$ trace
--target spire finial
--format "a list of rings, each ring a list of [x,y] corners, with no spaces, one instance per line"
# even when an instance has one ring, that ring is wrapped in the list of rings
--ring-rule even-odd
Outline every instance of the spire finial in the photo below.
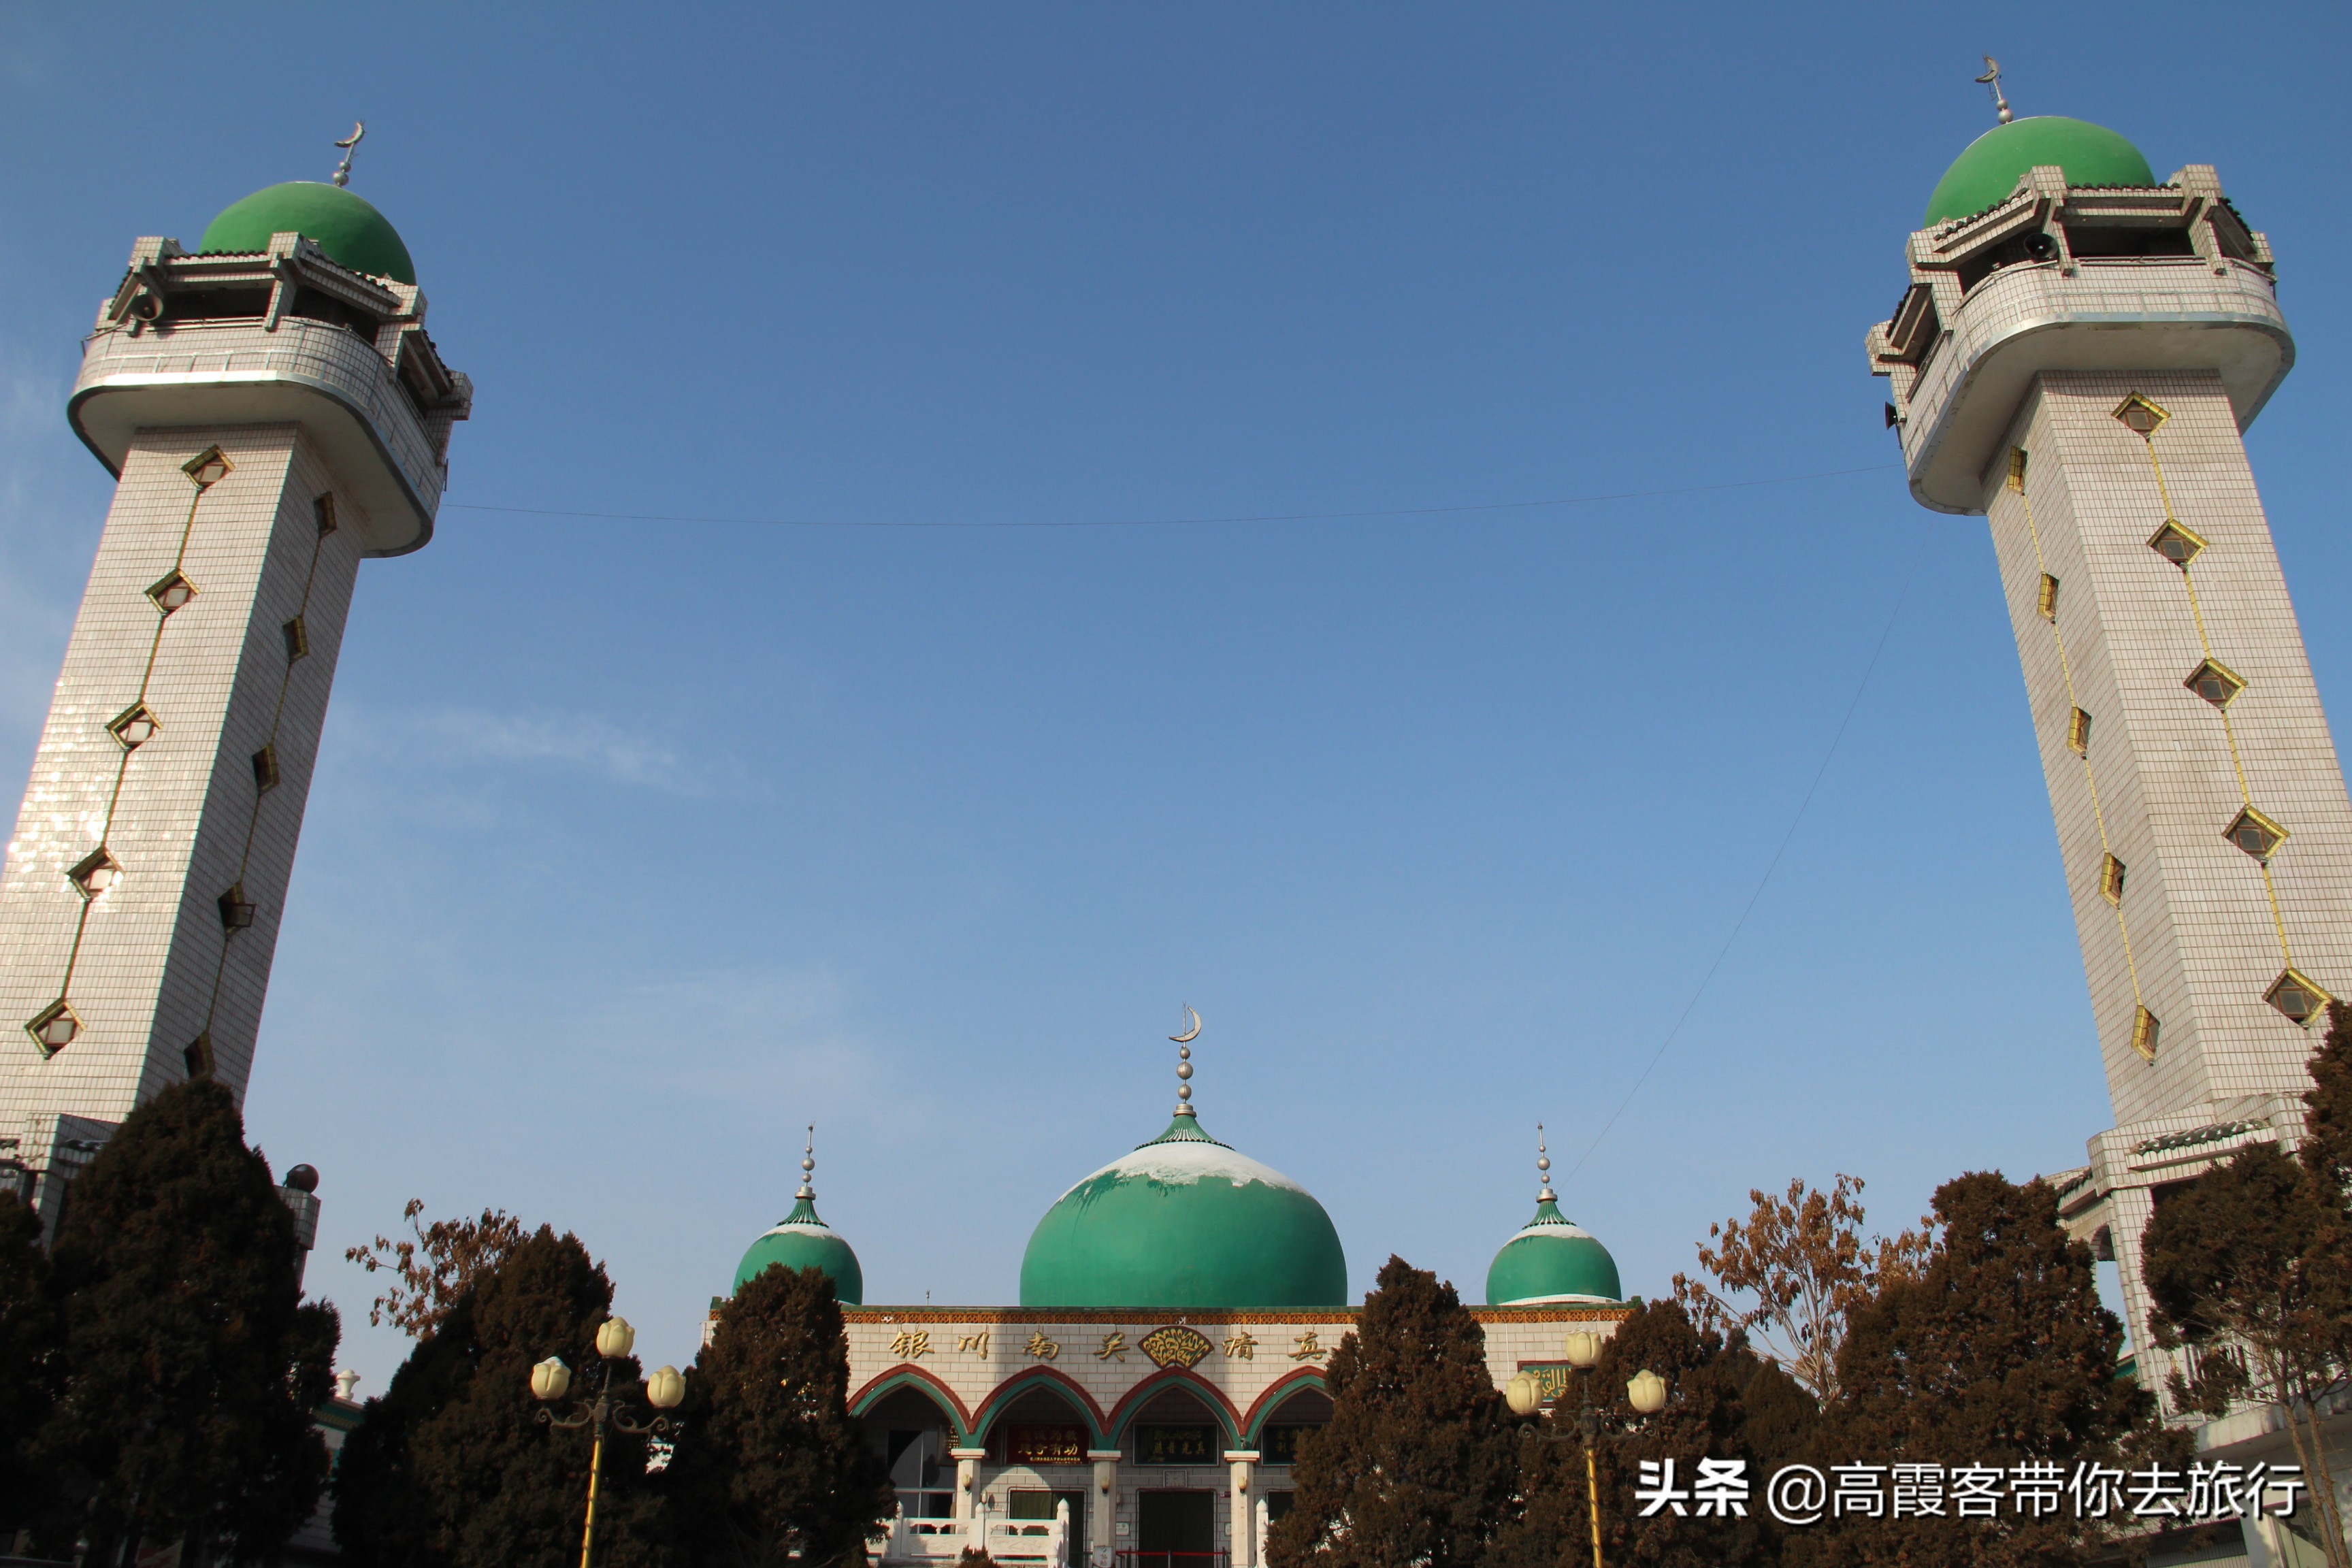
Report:
[[[1174,1114],[1181,1116],[1192,1116],[1196,1114],[1191,1103],[1192,1090],[1190,1080],[1193,1073],[1191,1058],[1190,1042],[1198,1037],[1202,1028],[1201,1016],[1187,1004],[1184,1010],[1189,1019],[1189,1028],[1169,1039],[1180,1045],[1179,1060],[1176,1071],[1180,1083],[1177,1104]]]
[[[2004,125],[2011,123],[2013,119],[2012,111],[2000,85],[2001,70],[1996,59],[1988,54],[1982,57],[1988,68],[1987,72],[1974,79],[1979,83],[1988,85],[1994,100],[1999,122]]]
[[[344,151],[344,155],[331,176],[332,184],[339,188],[348,186],[352,158],[357,145],[365,134],[364,121],[355,121],[355,130],[349,138],[338,141],[332,144]]]
[[[1544,1125],[1538,1122],[1538,1158],[1537,1163],[1541,1186],[1538,1196],[1538,1203],[1557,1202],[1557,1194],[1551,1187],[1549,1173],[1551,1165],[1548,1153]]]
[[[814,1134],[814,1124],[809,1124],[807,1141],[801,1166],[803,1173],[802,1184],[795,1194],[796,1199],[813,1201],[814,1194],[812,1183],[814,1163],[813,1154]]]

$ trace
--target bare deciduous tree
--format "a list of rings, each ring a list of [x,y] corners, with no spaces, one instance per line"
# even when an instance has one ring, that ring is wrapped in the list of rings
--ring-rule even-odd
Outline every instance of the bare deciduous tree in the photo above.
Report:
[[[347,1248],[346,1258],[372,1274],[390,1268],[400,1279],[372,1303],[369,1317],[372,1327],[388,1321],[415,1338],[422,1339],[436,1328],[476,1277],[499,1264],[522,1242],[526,1235],[520,1222],[501,1210],[485,1209],[478,1218],[436,1221],[421,1228],[417,1224],[424,1200],[412,1198],[402,1213],[415,1239],[395,1242],[379,1234],[369,1246]]]

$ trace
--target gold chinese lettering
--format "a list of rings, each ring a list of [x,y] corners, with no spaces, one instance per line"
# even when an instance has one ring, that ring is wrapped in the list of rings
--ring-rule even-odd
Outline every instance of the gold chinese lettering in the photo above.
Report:
[[[929,1353],[931,1348],[928,1331],[914,1331],[901,1330],[890,1342],[889,1349],[892,1354],[911,1360],[918,1360]]]
[[[1237,1329],[1223,1341],[1223,1352],[1231,1359],[1253,1360],[1256,1340],[1245,1331]]]
[[[959,1335],[958,1352],[966,1352],[984,1357],[989,1353],[989,1331],[983,1331]]]
[[[1123,1363],[1126,1358],[1126,1342],[1122,1332],[1114,1331],[1104,1334],[1101,1347],[1096,1353],[1098,1360],[1117,1360]]]
[[[1296,1347],[1289,1354],[1289,1358],[1295,1361],[1304,1361],[1319,1359],[1327,1353],[1320,1345],[1317,1331],[1310,1330],[1297,1335]]]
[[[1033,1331],[1026,1345],[1027,1352],[1034,1359],[1050,1362],[1057,1358],[1061,1348],[1058,1342],[1047,1337],[1041,1331]]]

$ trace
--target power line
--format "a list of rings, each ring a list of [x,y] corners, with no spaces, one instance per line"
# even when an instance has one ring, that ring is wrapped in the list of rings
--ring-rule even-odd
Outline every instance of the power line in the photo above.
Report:
[[[1682,1011],[1637,1079],[1562,1180],[1563,1185],[1580,1172],[1641,1090],[1676,1038],[1705,993],[1756,908],[1800,826],[1840,745],[1885,648],[1932,538],[1931,527],[1922,522],[1920,544],[1889,616],[1824,756],[1779,845],[1728,934]]]
[[[1722,491],[1885,472],[1903,465],[1883,464],[1861,468],[1691,486],[1528,500],[1358,510],[1223,516],[1038,521],[855,521],[822,519],[777,519],[626,513],[453,502],[443,503],[449,509],[521,516],[648,522],[768,527],[860,529],[1051,529],[1164,527],[1403,518],[1557,508]]]

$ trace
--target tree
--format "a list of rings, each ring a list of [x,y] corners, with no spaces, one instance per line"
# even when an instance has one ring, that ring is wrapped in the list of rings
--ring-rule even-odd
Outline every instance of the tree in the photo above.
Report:
[[[526,1235],[520,1222],[500,1210],[486,1208],[477,1219],[439,1220],[421,1228],[415,1223],[424,1207],[423,1199],[411,1199],[402,1212],[415,1239],[395,1242],[379,1234],[368,1246],[348,1247],[345,1257],[372,1275],[391,1268],[399,1280],[372,1302],[369,1319],[372,1327],[388,1321],[415,1338],[421,1338],[439,1324],[478,1275],[498,1264],[523,1241]]]
[[[1483,1331],[1450,1286],[1393,1257],[1384,1266],[1358,1321],[1330,1358],[1326,1377],[1334,1409],[1330,1423],[1300,1444],[1293,1510],[1269,1531],[1265,1551],[1270,1568],[1472,1568],[1507,1514],[1516,1481],[1517,1443],[1485,1361]]]
[[[1643,1460],[1675,1462],[1677,1486],[1688,1487],[1699,1458],[1746,1460],[1753,1480],[1760,1457],[1748,1433],[1748,1390],[1759,1387],[1769,1401],[1784,1392],[1810,1412],[1810,1397],[1784,1373],[1758,1359],[1740,1340],[1697,1327],[1679,1302],[1638,1306],[1604,1343],[1600,1359],[1527,1435],[1522,1453],[1522,1514],[1500,1531],[1488,1568],[1579,1568],[1591,1560],[1591,1523],[1580,1419],[1588,1397],[1598,1419],[1593,1467],[1600,1494],[1604,1562],[1675,1568],[1763,1563],[1774,1560],[1778,1535],[1761,1506],[1751,1507],[1748,1517],[1726,1519],[1663,1515],[1644,1521],[1633,1494]],[[1645,1369],[1667,1380],[1668,1405],[1653,1416],[1636,1415],[1627,1399],[1627,1384]],[[1801,1419],[1782,1408],[1780,1419]]]
[[[688,1373],[688,1398],[679,1411],[690,1437],[680,1443],[669,1477],[696,1562],[736,1568],[780,1568],[789,1561],[820,1568],[865,1563],[865,1542],[890,1519],[897,1502],[886,1466],[848,1413],[849,1365],[843,1320],[831,1280],[814,1267],[793,1272],[779,1265],[743,1283],[720,1312],[715,1334]]]
[[[612,1284],[576,1237],[541,1226],[475,1277],[435,1327],[427,1331],[344,1446],[337,1472],[332,1530],[347,1561],[358,1568],[571,1568],[578,1560],[591,1454],[590,1434],[541,1424],[528,1384],[531,1365],[552,1354],[574,1370],[574,1393],[593,1397],[604,1366],[593,1347],[595,1329],[610,1313]],[[664,1554],[659,1498],[646,1475],[643,1440],[608,1432],[598,1512],[599,1568],[641,1568]],[[615,1390],[625,1390],[637,1380],[637,1363],[626,1358],[611,1366]]]
[[[247,1146],[236,1101],[215,1080],[173,1085],[131,1112],[77,1182],[52,1257],[69,1375],[41,1446],[86,1503],[80,1521],[89,1563],[111,1563],[143,1541],[159,1546],[190,1539],[247,1561],[270,1562],[317,1507],[329,1460],[311,1413],[328,1399],[340,1325],[331,1306],[303,1301],[294,1225],[261,1154]]]
[[[2153,1300],[2152,1325],[2158,1346],[2191,1352],[2193,1373],[2168,1379],[2175,1402],[2213,1416],[2224,1414],[2233,1400],[2249,1395],[2282,1405],[2306,1477],[2329,1475],[2319,1404],[2345,1385],[2343,1340],[2352,1304],[2342,1215],[2323,1184],[2332,1178],[2299,1165],[2269,1142],[2240,1148],[2231,1161],[2162,1195],[2143,1237],[2143,1275]],[[2351,1565],[2333,1488],[2315,1484],[2309,1493],[2319,1512],[2325,1546],[2334,1568]],[[2330,1171],[2330,1158],[2323,1152],[2311,1160],[2322,1173]]]
[[[40,1246],[40,1222],[30,1207],[13,1194],[0,1195],[0,1542],[49,1516],[56,1508],[55,1479],[37,1457],[35,1439],[53,1410],[62,1373],[60,1355],[61,1327],[55,1303],[47,1258]]]
[[[1699,1265],[1716,1281],[1712,1287],[1677,1273],[1674,1291],[1697,1325],[1725,1335],[1742,1333],[1820,1401],[1836,1394],[1836,1353],[1853,1309],[1874,1296],[1884,1282],[1916,1272],[1929,1250],[1928,1219],[1922,1217],[1919,1229],[1865,1244],[1861,1234],[1866,1212],[1857,1199],[1865,1184],[1852,1175],[1837,1174],[1828,1194],[1810,1190],[1801,1179],[1792,1179],[1783,1197],[1751,1189],[1752,1215],[1709,1226],[1720,1246],[1698,1247]]]
[[[1831,1460],[2003,1467],[2032,1461],[2055,1462],[2063,1477],[2076,1459],[2128,1467],[2159,1456],[2175,1466],[2186,1462],[2186,1440],[2156,1426],[2154,1400],[2116,1371],[2125,1338],[2121,1323],[2099,1303],[2091,1253],[2059,1227],[2055,1194],[2040,1181],[2016,1185],[1996,1173],[1969,1173],[1943,1185],[1932,1204],[1943,1234],[1919,1273],[1889,1279],[1873,1300],[1855,1308],[1838,1360],[1839,1397],[1826,1411],[1818,1447]],[[2067,1509],[2037,1520],[2006,1509],[1997,1519],[1843,1517],[1788,1537],[1789,1560],[1810,1563],[1904,1562],[1916,1568],[2010,1568],[2074,1561],[2113,1531],[2117,1521],[2076,1520]]]
[[[2347,1187],[2352,1185],[2352,1005],[2338,1002],[2330,1004],[2328,1030],[2322,1046],[2307,1065],[2315,1087],[2304,1096],[2307,1109],[2305,1140],[2300,1152],[2303,1165],[2323,1182],[2323,1196],[2338,1210],[2345,1207]]]

